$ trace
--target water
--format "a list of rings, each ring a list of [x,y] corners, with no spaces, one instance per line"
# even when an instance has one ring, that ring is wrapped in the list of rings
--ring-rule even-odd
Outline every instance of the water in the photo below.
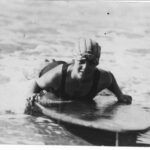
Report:
[[[33,125],[32,119],[34,118],[22,115],[24,107],[26,94],[27,80],[37,77],[38,71],[45,63],[45,59],[51,60],[52,58],[59,59],[71,60],[75,42],[79,36],[92,37],[98,41],[102,47],[102,53],[99,67],[112,71],[124,93],[132,95],[134,104],[140,105],[148,110],[150,109],[150,92],[149,87],[150,81],[149,77],[150,59],[150,45],[149,41],[150,31],[149,27],[150,23],[150,3],[132,3],[106,2],[90,1],[86,2],[80,1],[73,1],[27,0],[1,0],[0,3],[0,84],[0,117],[1,121],[2,135],[0,139],[0,143],[14,144],[70,144],[84,144],[86,143],[72,135],[68,137],[69,133],[63,129],[57,129],[58,132],[66,134],[64,141],[60,139],[57,143],[58,136],[54,134],[53,138],[49,133],[45,140],[44,136],[46,135],[40,132],[45,130]],[[22,135],[27,132],[28,127],[30,132],[32,130],[30,129],[37,130],[30,133],[34,138],[33,139],[29,139],[27,134]],[[18,126],[13,125],[14,120]],[[26,124],[24,129],[20,126]],[[47,139],[51,139],[51,143],[46,140]]]

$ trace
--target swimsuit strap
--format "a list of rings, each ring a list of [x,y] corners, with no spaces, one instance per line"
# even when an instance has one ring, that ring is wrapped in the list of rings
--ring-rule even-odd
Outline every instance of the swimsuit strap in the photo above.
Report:
[[[90,99],[90,100],[94,98],[97,93],[98,82],[100,77],[100,71],[97,69],[96,69],[94,74],[93,83],[92,87],[89,93],[85,96],[83,96],[83,98],[81,96],[81,100],[82,99],[88,100],[86,99]],[[67,69],[69,65],[70,64],[63,64],[62,71],[62,77],[61,84],[59,90],[60,88],[60,95],[61,97],[66,99],[71,97],[67,96],[67,94],[65,94],[65,85],[67,74]]]

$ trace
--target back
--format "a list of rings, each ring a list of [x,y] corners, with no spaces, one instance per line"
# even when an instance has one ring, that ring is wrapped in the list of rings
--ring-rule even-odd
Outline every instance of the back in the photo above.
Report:
[[[54,61],[50,63],[46,66],[40,71],[39,76],[40,77],[50,70],[57,66],[61,64],[66,64],[66,62],[62,61]]]

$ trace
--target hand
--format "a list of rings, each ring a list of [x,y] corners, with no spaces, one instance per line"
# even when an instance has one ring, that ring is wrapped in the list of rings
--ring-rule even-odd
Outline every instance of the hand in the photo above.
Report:
[[[33,93],[32,95],[27,98],[27,102],[28,102],[30,106],[33,106],[35,101],[37,101],[37,103],[40,98],[40,94],[38,93]]]
[[[39,112],[35,106],[34,103],[35,101],[39,101],[40,97],[40,96],[39,92],[38,94],[33,93],[35,94],[33,94],[27,98],[27,101],[26,106],[24,112],[25,114],[34,115],[39,114]]]
[[[132,102],[132,97],[128,95],[123,95],[125,94],[121,95],[118,99],[118,102],[121,103],[131,104]]]
[[[26,107],[24,112],[25,114],[36,115],[36,114],[39,115],[40,113],[37,108],[36,106],[35,108],[34,102],[39,102],[41,98],[41,96],[45,95],[46,93],[45,89],[44,91],[43,89],[40,93],[36,93],[30,94],[32,95],[28,97],[27,100]]]
[[[32,95],[27,98],[28,103],[32,106],[34,105],[34,102],[39,102],[41,97],[47,93],[45,92],[47,91],[43,90],[39,93],[35,93],[31,94]]]

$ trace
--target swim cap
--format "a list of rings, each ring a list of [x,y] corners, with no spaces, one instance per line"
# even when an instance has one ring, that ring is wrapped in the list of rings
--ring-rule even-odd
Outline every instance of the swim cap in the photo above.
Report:
[[[76,51],[76,59],[81,59],[85,58],[91,61],[92,61],[97,65],[99,64],[99,60],[101,52],[101,48],[97,42],[91,39],[80,39],[78,43],[77,42]]]

